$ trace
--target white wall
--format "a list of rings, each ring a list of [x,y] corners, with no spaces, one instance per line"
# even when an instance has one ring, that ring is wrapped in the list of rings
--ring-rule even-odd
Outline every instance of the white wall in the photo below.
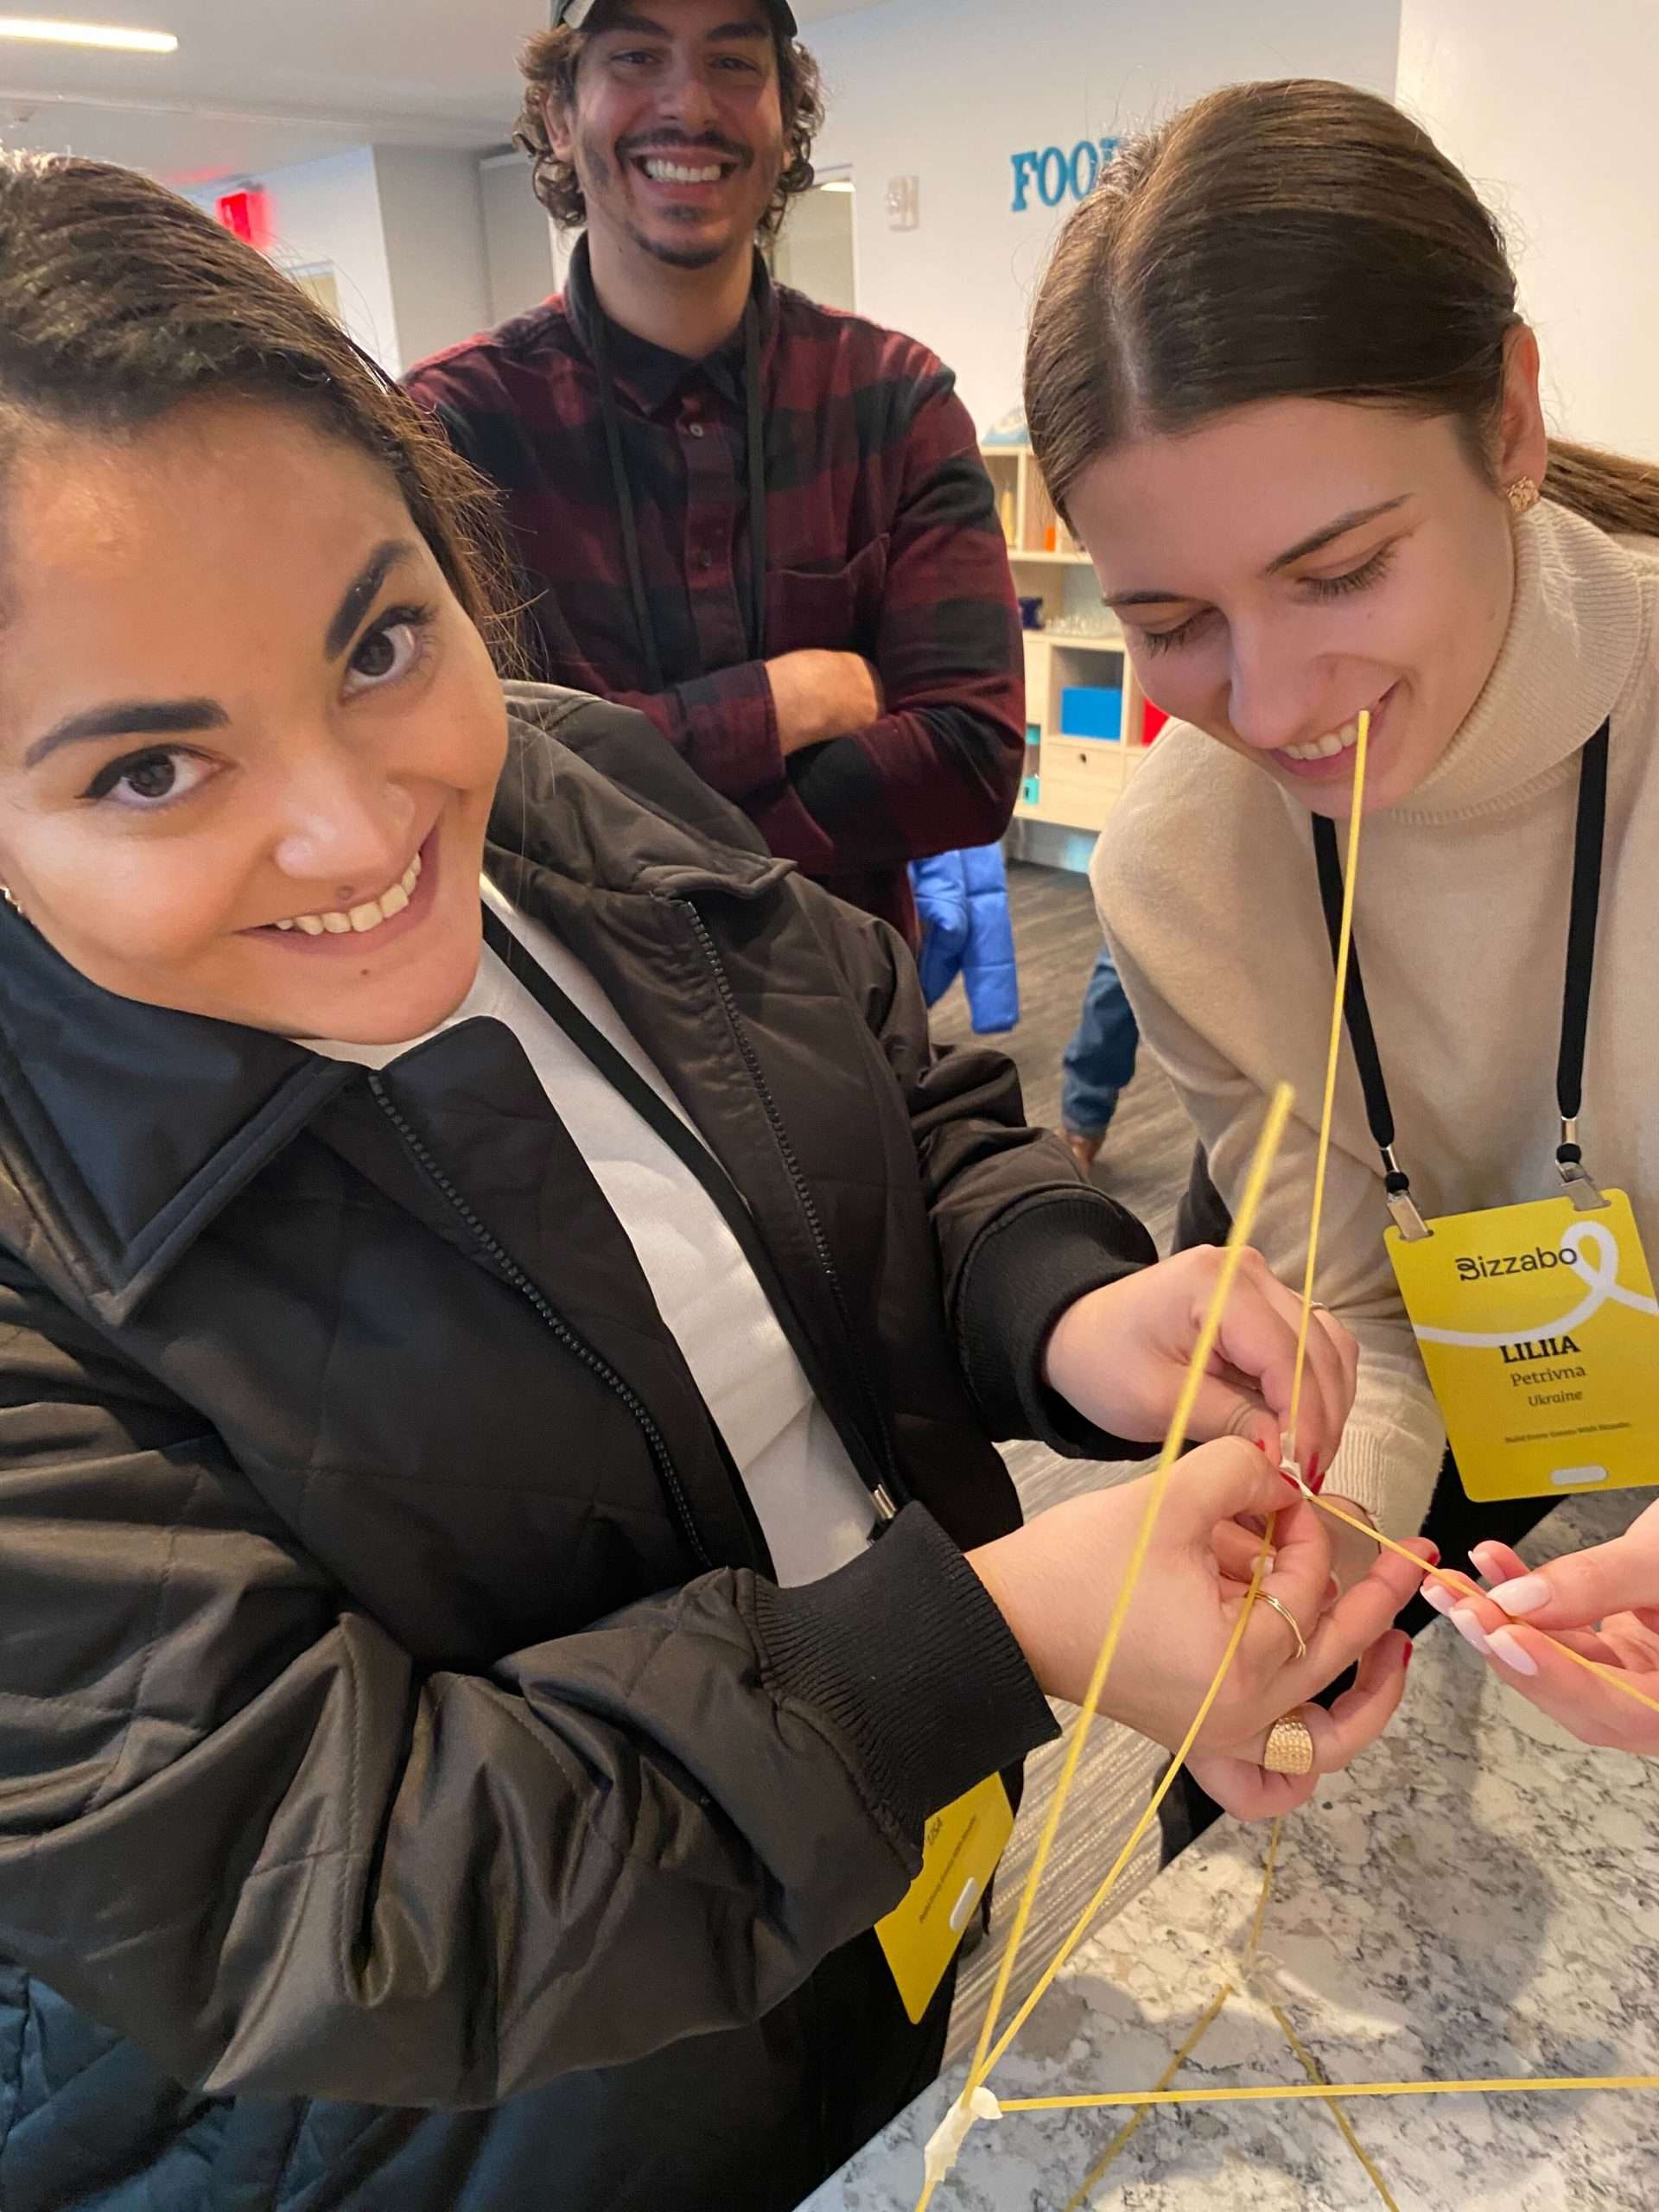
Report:
[[[273,170],[254,180],[270,196],[274,257],[287,266],[332,265],[337,277],[342,323],[359,344],[392,373],[399,372],[398,333],[374,155],[368,147]],[[210,212],[225,185],[194,189],[187,195]]]
[[[856,186],[859,310],[919,337],[956,368],[966,403],[983,428],[1018,403],[1026,319],[1036,280],[1066,208],[1012,213],[1014,153],[1128,132],[1224,82],[1288,73],[1338,76],[1391,96],[1395,80],[1401,0],[891,0],[870,11],[806,27],[829,80],[830,117],[817,149],[823,165],[850,165]],[[889,231],[885,201],[887,179],[913,173],[920,177],[920,226],[912,232]],[[1455,0],[1455,8],[1491,16],[1495,0]],[[1522,0],[1541,14],[1546,0]]]
[[[493,327],[545,300],[555,289],[552,226],[532,193],[528,160],[521,152],[515,152],[488,157],[480,165],[480,174]]]
[[[397,346],[403,368],[487,327],[493,320],[478,159],[468,153],[383,146],[375,148],[374,161],[395,314]]]
[[[1522,305],[1539,330],[1553,426],[1564,434],[1647,456],[1659,456],[1659,251],[1656,251],[1654,136],[1659,114],[1659,9],[1653,0],[1580,0],[1566,12],[1553,0],[1402,0],[1398,100],[1429,129],[1506,222],[1522,283]]]

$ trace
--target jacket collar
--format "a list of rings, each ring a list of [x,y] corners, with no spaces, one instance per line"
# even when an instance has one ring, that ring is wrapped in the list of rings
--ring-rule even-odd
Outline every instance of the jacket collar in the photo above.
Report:
[[[699,361],[657,345],[609,322],[607,341],[617,384],[648,414],[658,414],[677,400],[688,385],[701,378],[709,384],[728,404],[740,410],[746,404],[744,343],[741,327],[715,352]],[[593,281],[588,238],[583,234],[573,252],[563,291],[563,305],[572,332],[590,362],[594,357],[594,323],[601,312]],[[755,251],[753,297],[760,316],[762,375],[769,370],[780,320],[777,294],[764,258]]]
[[[264,1032],[142,1004],[109,994],[85,978],[10,908],[0,905],[0,1230],[28,1258],[113,1325],[124,1321],[230,1201],[361,1071]],[[545,908],[536,879],[543,870],[582,892],[650,897],[761,896],[789,868],[744,842],[747,826],[632,716],[613,714],[575,694],[510,686],[510,749],[491,828],[488,866],[511,895]],[[666,798],[634,798],[610,778],[632,771]]]

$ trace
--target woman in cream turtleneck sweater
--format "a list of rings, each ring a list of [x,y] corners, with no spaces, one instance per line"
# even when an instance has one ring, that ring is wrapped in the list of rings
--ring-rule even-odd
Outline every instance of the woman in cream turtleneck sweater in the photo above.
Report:
[[[1649,1253],[1659,1256],[1659,1055],[1650,1010],[1659,963],[1659,471],[1548,439],[1538,400],[1538,346],[1521,317],[1501,236],[1465,179],[1397,110],[1349,86],[1294,82],[1233,88],[1122,149],[1063,238],[1035,315],[1027,391],[1033,443],[1056,500],[1090,550],[1146,690],[1176,719],[1113,816],[1093,868],[1100,913],[1142,1030],[1191,1112],[1223,1199],[1231,1202],[1273,1085],[1295,1085],[1299,1116],[1257,1236],[1272,1268],[1294,1279],[1303,1262],[1333,981],[1310,817],[1348,817],[1358,714],[1374,716],[1356,938],[1412,1193],[1428,1217],[1559,1195],[1556,1071],[1580,754],[1611,717],[1611,766],[1599,938],[1585,1069],[1584,1147],[1597,1180],[1628,1190]],[[1361,1340],[1360,1395],[1329,1483],[1397,1535],[1421,1525],[1441,1464],[1446,1435],[1387,1257],[1384,1173],[1350,1052],[1338,1095],[1319,1294]]]

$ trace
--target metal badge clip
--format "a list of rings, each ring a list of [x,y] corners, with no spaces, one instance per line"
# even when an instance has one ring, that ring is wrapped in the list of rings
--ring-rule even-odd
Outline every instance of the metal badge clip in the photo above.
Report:
[[[1562,1142],[1557,1155],[1557,1166],[1575,1209],[1582,1213],[1605,1209],[1609,1202],[1583,1163],[1576,1118],[1567,1118],[1562,1122]]]
[[[1610,1202],[1581,1162],[1560,1161],[1559,1165],[1561,1177],[1574,1206],[1579,1211],[1591,1211],[1605,1209]]]

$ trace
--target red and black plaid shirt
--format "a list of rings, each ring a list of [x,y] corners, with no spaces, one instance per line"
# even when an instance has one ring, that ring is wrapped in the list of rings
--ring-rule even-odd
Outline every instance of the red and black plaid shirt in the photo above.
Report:
[[[597,308],[582,242],[563,296],[415,368],[409,389],[439,416],[455,446],[503,491],[529,600],[535,676],[641,708],[708,784],[747,810],[773,849],[844,897],[914,934],[906,864],[914,857],[995,841],[1007,829],[1022,769],[1025,737],[1022,645],[1005,545],[971,422],[943,364],[917,342],[773,287],[757,257],[767,498],[766,656],[810,647],[862,653],[880,673],[888,711],[856,734],[783,758],[766,669],[752,652],[743,334],[703,362],[692,362],[610,326],[608,338],[645,585],[666,690],[647,689],[588,333]]]

